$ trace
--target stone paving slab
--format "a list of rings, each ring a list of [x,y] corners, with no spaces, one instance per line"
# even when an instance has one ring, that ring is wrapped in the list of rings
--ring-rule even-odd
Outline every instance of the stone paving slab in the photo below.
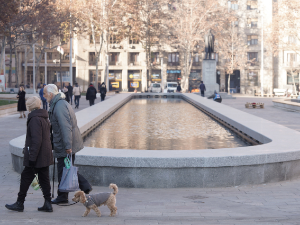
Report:
[[[109,209],[105,206],[99,207],[103,217],[98,218],[93,211],[85,218],[81,217],[85,208],[79,203],[69,207],[65,207],[54,205],[54,213],[46,213],[38,212],[36,208],[43,204],[42,192],[29,189],[24,212],[20,213],[9,211],[3,206],[7,203],[12,203],[16,200],[19,187],[20,175],[13,171],[8,146],[8,141],[25,133],[25,120],[17,119],[18,115],[5,116],[0,118],[0,224],[64,224],[71,225],[78,224],[129,225],[160,224],[209,225],[213,224],[232,225],[300,225],[300,179],[290,181],[261,185],[224,188],[190,188],[168,189],[140,189],[120,188],[117,197],[118,212],[116,217],[109,217]],[[295,124],[295,130],[300,131],[300,114],[288,112],[272,107],[271,99],[263,99],[259,101],[265,100],[266,109],[257,115],[269,120],[289,127]],[[224,104],[243,110],[245,98],[224,100]],[[93,193],[111,191],[106,187],[94,187]],[[278,118],[285,118],[283,122]],[[253,97],[253,101],[259,99]],[[251,113],[257,113],[253,109]]]

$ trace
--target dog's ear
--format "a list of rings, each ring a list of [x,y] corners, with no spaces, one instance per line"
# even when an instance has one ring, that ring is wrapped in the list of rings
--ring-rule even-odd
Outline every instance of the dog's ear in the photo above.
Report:
[[[80,197],[80,201],[81,203],[85,203],[86,202],[86,198],[84,192],[83,191],[79,191],[78,193]]]

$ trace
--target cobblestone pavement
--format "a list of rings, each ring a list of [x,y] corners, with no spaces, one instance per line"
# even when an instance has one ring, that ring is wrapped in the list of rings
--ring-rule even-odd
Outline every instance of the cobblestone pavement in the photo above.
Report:
[[[67,207],[54,205],[54,213],[43,213],[37,211],[37,207],[42,206],[43,199],[40,191],[35,191],[31,188],[29,189],[24,212],[20,213],[9,211],[3,206],[7,203],[12,203],[16,201],[19,185],[19,174],[13,171],[8,146],[9,140],[25,133],[25,119],[18,119],[18,115],[0,117],[0,224],[52,224],[56,223],[65,224],[108,224],[112,225],[125,224],[131,225],[164,224],[196,224],[211,224],[276,225],[283,224],[287,225],[300,224],[300,179],[284,182],[262,185],[222,188],[189,188],[167,189],[136,189],[120,188],[117,197],[118,212],[116,217],[109,217],[109,209],[105,206],[99,207],[103,215],[99,219],[93,211],[85,218],[81,217],[85,209],[80,203]],[[254,114],[297,130],[300,122],[298,113],[288,112],[272,107],[271,99],[265,98],[238,98],[234,100],[224,100],[223,103],[247,112]],[[255,102],[259,101],[265,103],[265,109],[261,110],[244,109],[245,101]],[[110,191],[107,187],[94,187],[93,193]],[[86,106],[82,100],[82,108]]]

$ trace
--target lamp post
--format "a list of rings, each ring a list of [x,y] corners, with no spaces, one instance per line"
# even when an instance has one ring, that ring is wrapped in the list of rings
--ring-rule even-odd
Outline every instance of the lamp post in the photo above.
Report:
[[[261,88],[261,97],[265,96],[264,95],[264,91],[263,93],[264,89],[263,90],[264,83],[264,36],[263,32],[264,28],[264,21],[263,10],[264,12],[263,8],[263,4],[262,2],[261,17],[261,67],[260,72]]]
[[[36,92],[35,83],[35,76],[36,78],[35,69],[35,44],[33,44],[33,94],[37,93]]]

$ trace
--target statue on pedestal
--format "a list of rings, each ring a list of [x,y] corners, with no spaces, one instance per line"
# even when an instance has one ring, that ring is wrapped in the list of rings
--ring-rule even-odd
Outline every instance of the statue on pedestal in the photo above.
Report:
[[[209,30],[209,31],[205,36],[205,59],[212,59],[212,53],[214,53],[214,44],[215,38],[213,34],[212,35],[211,30]]]

